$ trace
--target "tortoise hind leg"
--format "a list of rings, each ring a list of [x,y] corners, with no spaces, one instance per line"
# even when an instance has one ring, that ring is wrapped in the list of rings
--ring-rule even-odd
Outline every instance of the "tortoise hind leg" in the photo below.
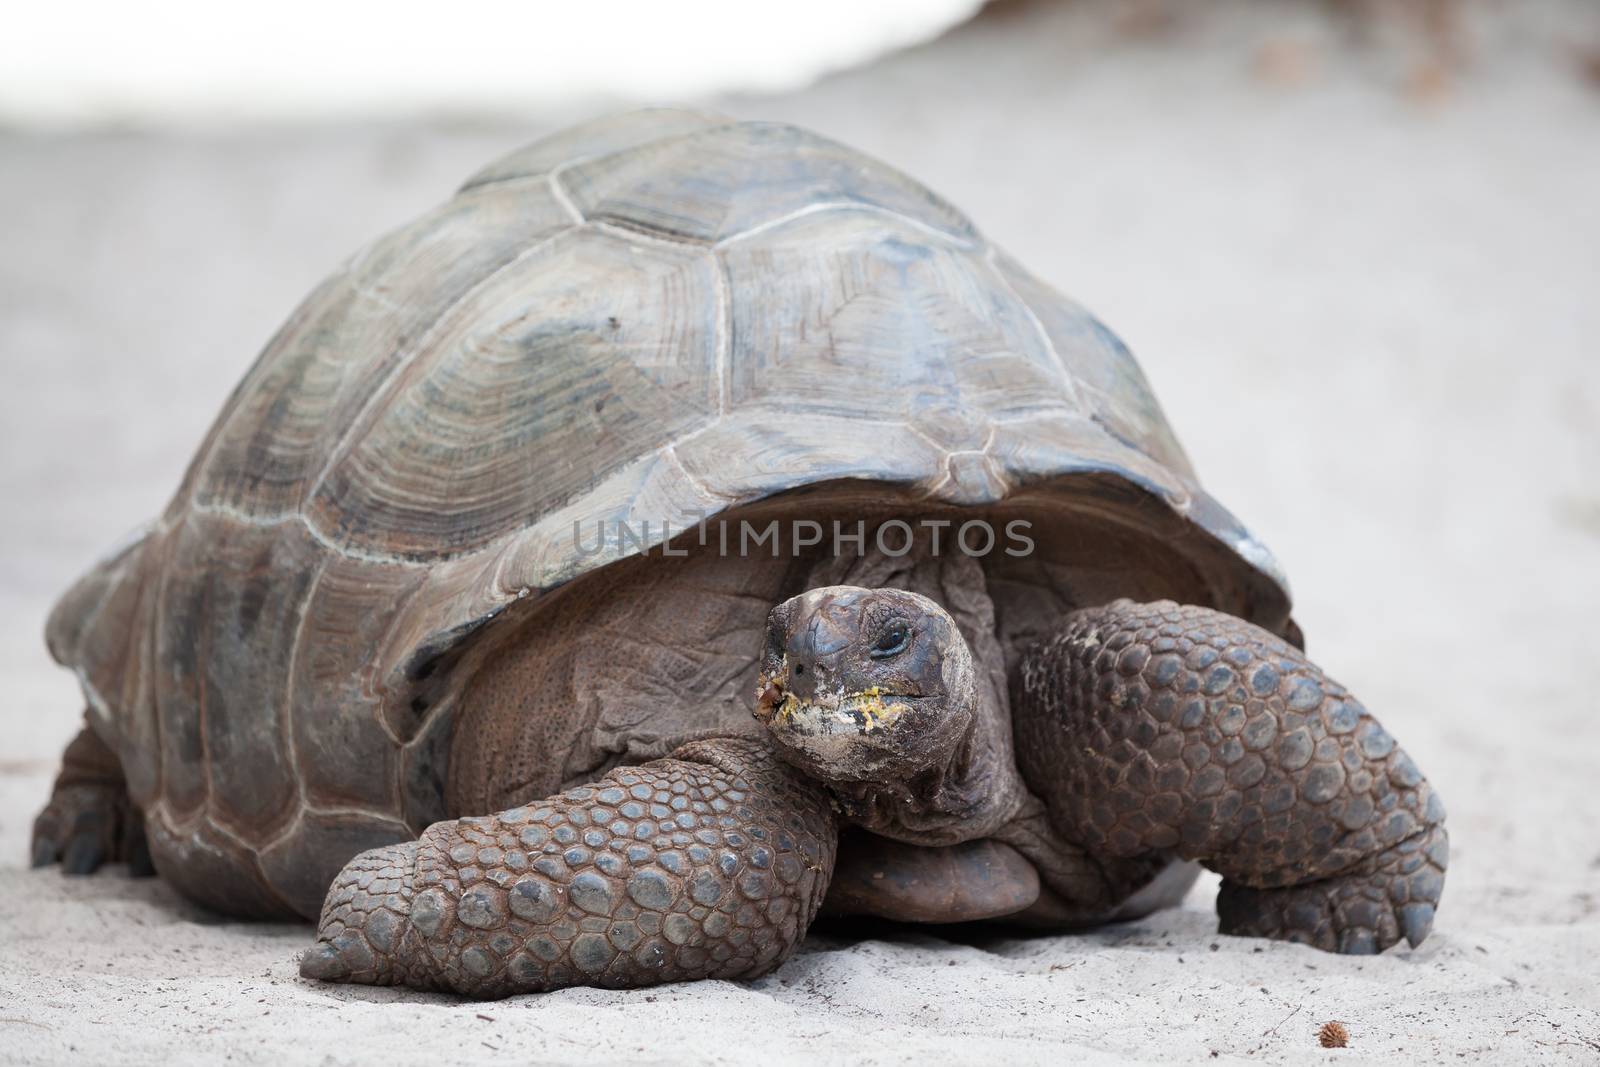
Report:
[[[1443,805],[1416,767],[1360,703],[1285,642],[1238,619],[1206,608],[1124,601],[1071,613],[1057,636],[1036,646],[1025,658],[1013,702],[1019,764],[1030,786],[1046,803],[1050,824],[1061,836],[1112,862],[1154,855],[1197,860],[1224,876],[1218,906],[1223,932],[1280,938],[1344,953],[1380,952],[1403,937],[1415,946],[1427,935],[1441,894],[1448,857]]]
[[[40,867],[59,862],[65,874],[90,875],[107,862],[127,862],[130,874],[143,877],[155,874],[146,841],[143,814],[131,803],[119,760],[87,723],[68,745],[49,801],[35,821],[32,834],[32,866]]]
[[[621,987],[690,979],[754,977],[773,969],[791,953],[815,916],[831,877],[837,834],[826,793],[752,741],[714,740],[686,744],[666,759],[614,770],[588,786],[502,813],[434,824],[419,840],[361,853],[335,879],[320,916],[319,943],[302,956],[301,973],[307,978],[440,989],[483,998],[578,985]]]

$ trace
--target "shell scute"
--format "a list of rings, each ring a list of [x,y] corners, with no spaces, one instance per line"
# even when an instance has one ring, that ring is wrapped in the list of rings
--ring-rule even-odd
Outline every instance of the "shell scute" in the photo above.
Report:
[[[1186,454],[1178,442],[1144,374],[1123,342],[1082,306],[1053,290],[1003,255],[997,253],[994,265],[1012,289],[1027,301],[1076,386],[1085,412],[1128,448],[1147,455],[1182,477],[1193,478],[1193,471]]]
[[[965,216],[929,190],[891,168],[845,146],[796,127],[775,123],[746,122],[710,127],[688,135],[657,140],[620,152],[576,163],[562,170],[560,180],[583,216],[678,239],[711,243],[737,238],[798,213],[853,208],[899,215],[956,240],[974,244],[978,237]]]
[[[209,793],[205,759],[203,705],[211,632],[203,567],[195,563],[208,554],[207,541],[226,524],[217,519],[192,512],[175,528],[167,532],[158,578],[159,587],[147,623],[155,628],[152,668],[152,698],[159,721],[160,781],[159,804],[177,823],[186,821],[203,812]]]
[[[554,133],[519,149],[481,169],[464,184],[463,191],[497,183],[543,178],[564,165],[731,123],[727,117],[707,112],[663,107],[643,109],[606,116]]]
[[[729,388],[731,405],[761,403],[844,418],[904,421],[957,449],[980,448],[990,422],[1038,410],[1074,412],[1072,386],[1022,301],[996,280],[984,258],[964,249],[926,240],[896,220],[870,214],[809,215],[724,249],[732,300]]]
[[[166,801],[178,814],[201,807],[241,838],[252,843],[269,839],[298,807],[298,786],[285,736],[292,654],[304,604],[323,551],[302,527],[257,527],[197,512],[182,527],[163,587],[165,649],[154,666],[164,736],[174,733],[171,759],[163,759]],[[227,767],[227,773],[208,774],[209,767]]]
[[[414,837],[414,832],[401,821],[363,812],[326,812],[307,810],[280,838],[261,850],[258,863],[263,876],[275,893],[301,915],[315,916],[320,912],[324,895],[346,861],[361,852],[410,840]]]
[[[219,913],[283,920],[295,917],[298,912],[267,884],[255,855],[248,847],[204,818],[175,824],[165,809],[147,812],[146,827],[152,859],[165,880],[191,899]]]
[[[317,808],[359,808],[381,811],[394,811],[399,757],[395,744],[413,735],[419,715],[408,701],[386,701],[375,650],[381,648],[393,620],[394,605],[403,605],[422,586],[425,576],[419,568],[326,555],[302,611],[303,620],[293,654],[294,672],[289,682],[299,704],[290,722],[294,758],[307,803]],[[389,724],[389,714],[409,720]]]
[[[427,345],[429,334],[441,324],[460,320],[458,308],[541,241],[569,227],[570,218],[547,189],[488,191],[462,196],[370,246],[310,297],[267,347],[234,396],[203,451],[186,489],[195,505],[269,519],[296,511],[340,447],[344,433],[360,425],[371,404],[382,405],[382,387]]]
[[[208,763],[230,771],[210,776],[211,816],[235,829],[240,838],[252,844],[267,840],[298,806],[299,792],[291,751],[284,743],[289,718],[291,653],[303,618],[302,608],[315,576],[322,549],[298,527],[288,537],[269,529],[233,526],[199,542],[205,589],[189,594],[203,596],[210,632],[203,670],[204,738]]]
[[[153,556],[161,551],[165,541],[146,530],[96,565],[70,588],[53,610],[46,628],[47,645],[55,660],[73,667],[84,693],[89,718],[118,754],[132,797],[153,798],[160,786],[158,715],[152,687],[155,632],[148,624],[160,586],[161,566]]]
[[[720,313],[716,265],[702,249],[641,248],[622,237],[584,229],[565,231],[460,302],[366,427],[352,440],[307,508],[309,521],[333,539],[362,551],[418,558],[455,555],[477,549],[584,494],[615,471],[715,415],[720,399],[718,338]]]

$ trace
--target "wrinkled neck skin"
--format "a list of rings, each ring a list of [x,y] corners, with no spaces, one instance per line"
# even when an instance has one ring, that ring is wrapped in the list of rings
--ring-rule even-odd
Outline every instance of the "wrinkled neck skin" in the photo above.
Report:
[[[906,589],[937,601],[956,621],[974,659],[971,722],[947,761],[902,782],[834,781],[827,782],[844,821],[883,836],[915,844],[946,845],[987,837],[1014,818],[1027,795],[1015,763],[1003,654],[995,633],[994,610],[979,561],[942,546],[947,552],[936,556],[921,541],[905,556],[890,557],[873,550],[863,557],[845,556],[824,560],[808,577],[807,588],[835,585]]]
[[[991,706],[981,709],[949,762],[901,783],[828,782],[842,816],[850,823],[883,836],[915,844],[946,845],[989,836],[1014,817],[1022,801],[1021,785],[1011,759],[1009,726],[1000,731]]]

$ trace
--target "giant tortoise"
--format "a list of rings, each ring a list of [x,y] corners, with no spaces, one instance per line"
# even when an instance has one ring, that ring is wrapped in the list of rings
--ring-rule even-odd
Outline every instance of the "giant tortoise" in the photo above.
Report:
[[[80,678],[88,714],[35,831],[33,860],[80,875],[114,859],[153,869],[193,900],[232,916],[320,918],[319,939],[300,962],[308,978],[453,990],[468,995],[763,974],[788,957],[819,912],[929,923],[988,921],[1055,930],[1138,916],[1179,900],[1201,864],[1221,874],[1221,930],[1367,954],[1429,932],[1448,856],[1442,806],[1416,767],[1358,701],[1304,658],[1285,583],[1270,553],[1200,486],[1132,356],[1109,330],[998,251],[950,203],[880,162],[800,128],[671,110],[623,114],[555,134],[479,172],[447,203],[358,253],[293,312],[227,402],[161,519],[69,590],[47,625],[51,652]]]

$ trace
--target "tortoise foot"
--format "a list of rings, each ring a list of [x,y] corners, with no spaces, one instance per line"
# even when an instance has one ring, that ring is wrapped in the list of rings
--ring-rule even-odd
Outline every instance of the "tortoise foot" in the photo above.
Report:
[[[146,840],[142,813],[131,803],[117,758],[87,727],[68,746],[50,799],[33,824],[30,862],[36,868],[58,863],[66,875],[89,875],[111,862],[127,862],[131,875],[144,876],[155,874]]]
[[[319,921],[318,943],[301,955],[300,970],[303,977],[323,981],[368,984],[426,984],[419,981],[408,981],[407,971],[398,961],[417,950],[411,918],[414,879],[421,842],[413,841],[360,853],[345,866],[330,889]]]
[[[1023,666],[1023,684],[1013,697],[1020,769],[1045,800],[1052,824],[1095,857],[1124,861],[1163,855],[1198,861],[1224,877],[1219,906],[1223,931],[1292,940],[1343,953],[1381,952],[1404,936],[1414,945],[1427,935],[1442,888],[1448,856],[1444,805],[1414,763],[1358,700],[1285,641],[1244,621],[1207,608],[1123,600],[1070,614],[1058,635],[1034,648]]]
[[[1225,879],[1217,903],[1222,933],[1287,940],[1345,954],[1364,955],[1383,951],[1404,938],[1414,948],[1428,935],[1443,887],[1449,842],[1444,827],[1436,825],[1399,843],[1348,874],[1280,888],[1253,888]]]
[[[155,873],[145,837],[143,815],[131,805],[123,788],[98,785],[59,786],[34,822],[30,860],[35,869],[59,862],[64,875],[90,875],[107,863],[126,862],[132,876],[149,876]]]

